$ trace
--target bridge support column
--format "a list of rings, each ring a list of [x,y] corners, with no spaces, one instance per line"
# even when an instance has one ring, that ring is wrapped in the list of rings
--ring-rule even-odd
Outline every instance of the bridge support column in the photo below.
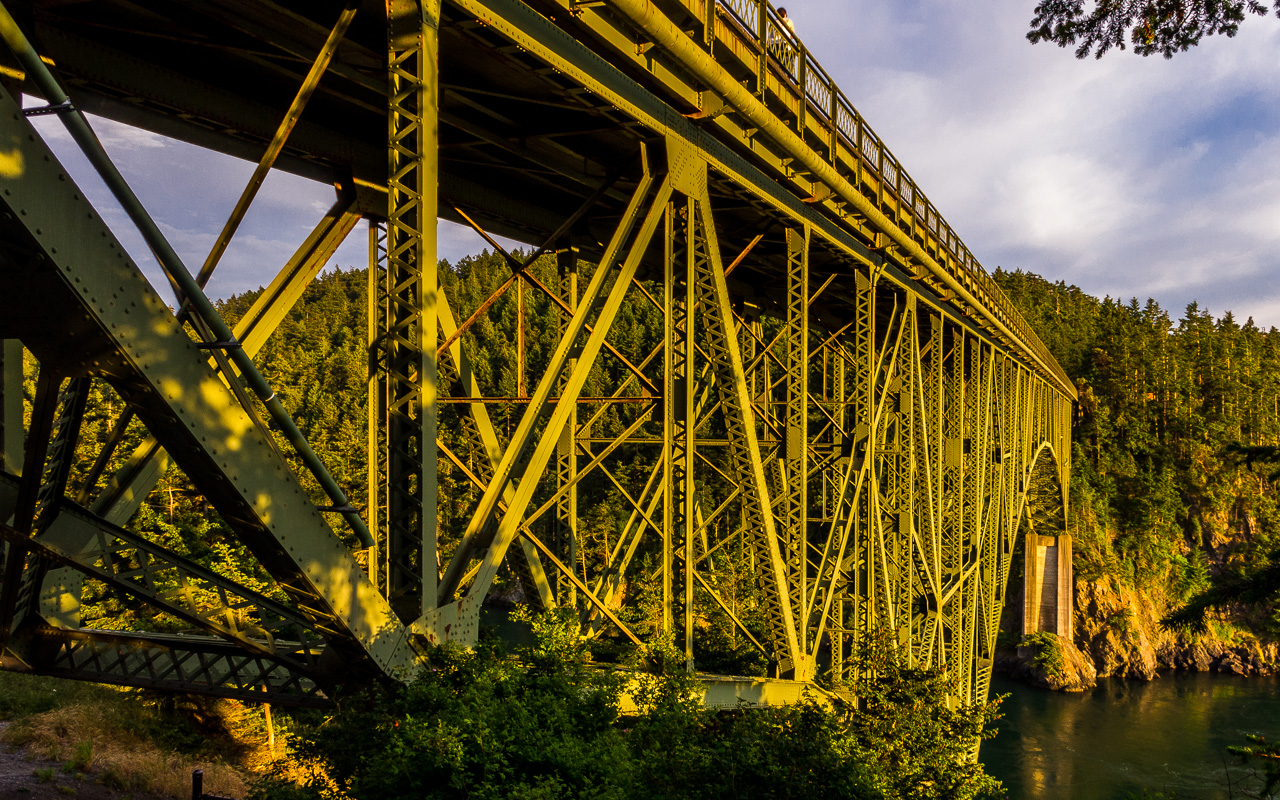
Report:
[[[1045,536],[1032,533],[1026,537],[1025,547],[1023,635],[1039,632],[1050,632],[1069,641],[1073,636],[1072,613],[1072,548],[1070,535]]]
[[[664,293],[665,317],[664,340],[664,385],[665,405],[663,456],[665,492],[663,531],[663,627],[666,632],[674,631],[676,599],[676,548],[683,545],[684,605],[686,659],[691,666],[693,657],[692,647],[693,619],[689,612],[694,578],[692,544],[695,494],[694,471],[695,448],[693,439],[696,422],[693,383],[695,304],[694,291],[695,244],[697,236],[693,200],[686,197],[682,203],[670,202],[666,216]],[[696,171],[692,180],[705,179],[705,173]]]
[[[0,425],[0,467],[6,472],[17,475],[21,473],[23,454],[24,428],[23,423],[23,345],[18,339],[6,339],[0,342]]]
[[[809,371],[809,230],[788,228],[785,235],[787,252],[786,382],[787,402],[784,419],[782,457],[784,462],[784,472],[782,514],[792,606],[802,618],[811,600],[806,591],[810,581],[808,463]],[[808,626],[800,623],[796,628],[801,651],[808,650]]]
[[[389,597],[403,619],[431,612],[437,606],[436,495],[437,345],[438,341],[436,227],[438,169],[438,31],[441,0],[388,0],[389,105],[388,110],[388,205],[386,234],[385,307],[376,309],[379,335],[384,337],[382,368],[385,372],[386,479],[385,497],[372,496],[370,505],[385,505],[381,548],[386,552]]]
[[[557,490],[564,493],[557,502],[557,511],[554,522],[555,532],[553,545],[566,563],[576,568],[579,559],[578,506],[578,416],[576,404],[571,411],[561,434],[556,459]],[[563,241],[557,249],[556,254],[559,282],[559,293],[570,314],[576,312],[579,292],[578,249],[568,241]],[[557,572],[556,577],[555,603],[575,608],[578,600],[576,588],[566,576]],[[559,316],[558,339],[562,339],[568,326],[568,317]],[[563,375],[556,391],[563,394],[567,380]],[[570,359],[568,369],[570,373],[576,368],[576,359]],[[522,387],[522,397],[528,392]]]
[[[0,340],[0,471],[15,475],[21,475],[22,471],[24,440],[23,399],[23,346],[20,340],[14,339]],[[11,502],[0,504],[0,522],[7,522],[13,513],[15,504]],[[9,557],[9,546],[7,542],[0,542],[0,571]]]

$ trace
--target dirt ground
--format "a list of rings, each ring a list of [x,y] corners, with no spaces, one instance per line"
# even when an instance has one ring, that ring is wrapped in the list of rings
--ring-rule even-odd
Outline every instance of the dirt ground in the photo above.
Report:
[[[61,762],[33,759],[22,749],[0,744],[0,800],[67,800],[74,797],[83,800],[166,800],[155,795],[123,792],[96,783],[94,775],[65,771]],[[8,722],[0,722],[0,733],[7,726]]]

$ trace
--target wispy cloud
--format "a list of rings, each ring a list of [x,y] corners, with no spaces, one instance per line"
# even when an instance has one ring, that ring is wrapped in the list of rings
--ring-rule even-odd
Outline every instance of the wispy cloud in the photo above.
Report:
[[[946,0],[918,0],[891,4],[824,0],[793,10],[800,34],[986,267],[1020,267],[1078,284],[1093,293],[1154,298],[1177,313],[1190,299],[1280,326],[1280,294],[1269,289],[1280,280],[1280,88],[1280,26],[1274,19],[1250,18],[1235,39],[1211,39],[1171,60],[1115,52],[1100,60],[1077,61],[1069,50],[1027,43],[1023,37],[1033,4],[1027,0],[975,4]]]

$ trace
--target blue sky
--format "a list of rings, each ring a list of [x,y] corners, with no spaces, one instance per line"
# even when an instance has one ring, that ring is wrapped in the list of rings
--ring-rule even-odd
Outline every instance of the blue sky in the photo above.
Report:
[[[1280,326],[1280,19],[1249,17],[1236,39],[1213,38],[1171,60],[1113,51],[1101,60],[1077,61],[1070,50],[1027,43],[1024,36],[1034,0],[864,2],[860,0],[790,0],[787,4],[798,33],[986,267],[1021,268],[1078,285],[1092,294],[1156,299],[1176,317],[1195,299],[1218,315],[1228,309],[1265,327]],[[193,272],[200,265],[250,173],[253,165],[98,119],[94,123],[104,143]],[[331,187],[279,173],[270,177],[208,289],[216,297],[267,284],[334,199]],[[150,275],[155,275],[152,259],[71,149],[56,119],[39,118],[41,130]],[[484,245],[467,229],[442,222],[440,255],[453,260]],[[335,256],[339,266],[362,266],[367,246],[360,228]]]

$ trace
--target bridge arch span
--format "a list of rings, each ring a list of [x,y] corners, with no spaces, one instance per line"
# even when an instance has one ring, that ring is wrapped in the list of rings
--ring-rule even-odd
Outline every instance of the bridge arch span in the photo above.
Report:
[[[1063,467],[1052,444],[1046,441],[1041,443],[1027,472],[1021,491],[1016,530],[1018,535],[1024,537],[1023,606],[1021,613],[1021,633],[1051,632],[1069,641],[1072,636],[1072,552],[1071,537],[1066,528],[1067,485],[1063,478]]]

